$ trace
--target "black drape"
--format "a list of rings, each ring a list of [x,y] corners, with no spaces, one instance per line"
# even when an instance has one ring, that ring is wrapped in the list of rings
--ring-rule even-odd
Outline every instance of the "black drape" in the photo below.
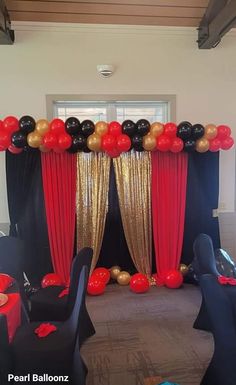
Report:
[[[120,211],[114,169],[113,164],[111,161],[110,176],[109,184],[108,203],[108,209],[105,226],[104,235],[101,250],[97,266],[100,266],[109,268],[114,265],[118,265],[124,270],[131,272],[136,272],[134,265],[129,252],[124,233]]]
[[[206,233],[211,237],[215,248],[219,248],[220,246],[219,225],[218,218],[213,216],[212,210],[218,208],[219,184],[219,152],[214,153],[210,152],[202,153],[194,152],[189,155],[187,186],[187,188],[185,222],[183,247],[181,263],[190,264],[193,258],[193,242],[199,233]]]
[[[8,202],[10,221],[10,235],[16,236],[24,241],[26,253],[25,258],[26,273],[31,282],[36,283],[41,280],[42,276],[47,273],[52,271],[50,252],[46,221],[42,181],[41,170],[41,162],[40,151],[33,151],[23,152],[18,155],[11,154],[8,150],[6,153],[6,166],[7,186]]]

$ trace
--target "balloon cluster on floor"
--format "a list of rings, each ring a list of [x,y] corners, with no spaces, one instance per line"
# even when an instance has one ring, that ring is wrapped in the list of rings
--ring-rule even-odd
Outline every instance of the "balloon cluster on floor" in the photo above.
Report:
[[[188,272],[188,268],[185,264],[180,264],[179,270],[171,270],[167,272],[164,278],[160,279],[156,273],[149,279],[145,274],[137,273],[131,276],[127,271],[122,271],[119,266],[114,266],[109,269],[101,267],[95,269],[89,279],[87,290],[88,294],[93,295],[100,295],[104,293],[106,286],[110,281],[110,279],[117,282],[121,286],[129,286],[131,291],[135,293],[144,293],[148,291],[150,287],[154,285],[159,286],[165,286],[172,289],[176,289],[182,286],[183,282],[183,276]]]
[[[169,151],[176,153],[183,151],[189,152],[196,151],[202,153],[208,151],[216,152],[221,149],[226,150],[230,149],[235,142],[231,136],[231,129],[227,126],[223,125],[217,126],[210,124],[205,126],[198,124],[192,125],[189,121],[181,122],[178,126],[171,122],[164,124],[157,122],[151,124],[145,119],[140,119],[135,123],[130,120],[126,120],[121,124],[115,121],[108,123],[101,120],[95,124],[90,120],[85,120],[81,122],[75,117],[69,117],[65,122],[57,118],[49,122],[45,119],[41,119],[36,122],[32,116],[23,116],[19,120],[13,116],[9,116],[0,122],[0,151],[8,150],[14,154],[20,154],[23,150],[38,149],[43,152],[53,151],[58,154],[66,151],[73,154],[80,151],[87,152],[104,152],[113,158],[119,156],[122,152],[126,152],[132,149],[139,152],[144,151],[153,151],[158,150],[164,152]]]

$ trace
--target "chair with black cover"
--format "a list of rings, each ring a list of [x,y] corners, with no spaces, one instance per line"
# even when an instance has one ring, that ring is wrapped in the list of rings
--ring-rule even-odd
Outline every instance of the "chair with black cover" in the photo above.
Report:
[[[9,236],[0,237],[0,272],[7,274],[14,278],[17,282],[16,287],[18,287],[21,296],[22,302],[22,307],[24,318],[28,318],[29,308],[27,297],[24,288],[24,278],[23,273],[25,270],[25,255],[24,242],[18,238],[13,237]],[[15,288],[10,288],[7,292],[11,292],[15,290]]]
[[[62,321],[66,320],[69,316],[73,308],[77,290],[79,277],[83,266],[87,267],[88,271],[90,270],[93,253],[93,249],[87,247],[80,250],[77,256],[73,259],[71,268],[69,294],[59,298],[59,295],[65,287],[63,286],[50,286],[39,290],[30,297],[31,304],[30,321],[45,321],[49,320]],[[94,327],[87,311],[86,304],[84,298],[82,309],[83,316],[81,321],[84,325],[80,327],[83,328],[83,337],[87,338],[95,333]]]
[[[233,312],[233,307],[231,302],[222,286],[218,282],[216,276],[209,274],[203,274],[199,280],[202,293],[211,322],[214,341],[214,353],[204,376],[201,382],[201,385],[236,385],[236,327]]]
[[[206,234],[199,234],[197,238],[195,239],[193,247],[194,255],[195,256],[193,264],[199,279],[202,274],[211,274],[217,277],[219,274],[216,267],[215,256],[212,241],[210,237]],[[203,297],[200,309],[196,319],[193,325],[193,328],[207,331],[211,331],[211,325],[208,314],[206,308],[204,299]]]
[[[15,375],[22,376],[29,374],[33,374],[42,375],[46,373],[51,376],[67,376],[72,377],[73,363],[73,359],[78,333],[80,333],[80,325],[79,320],[81,317],[82,303],[86,293],[88,274],[87,266],[84,266],[81,271],[74,306],[69,318],[64,322],[51,322],[57,327],[56,331],[43,338],[39,338],[35,333],[35,329],[39,326],[39,323],[33,322],[25,326],[19,328],[16,333],[11,346],[13,361],[13,372]],[[30,384],[36,382],[26,382]]]
[[[0,384],[2,385],[6,385],[7,383],[7,373],[11,373],[12,367],[12,366],[9,343],[8,338],[8,333],[6,317],[2,314],[0,314]]]

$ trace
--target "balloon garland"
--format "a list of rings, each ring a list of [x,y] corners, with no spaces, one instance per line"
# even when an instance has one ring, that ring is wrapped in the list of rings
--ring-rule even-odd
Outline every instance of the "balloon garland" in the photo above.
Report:
[[[65,151],[73,154],[80,151],[87,152],[105,152],[112,158],[118,157],[122,152],[126,152],[132,149],[139,152],[144,151],[153,151],[158,150],[164,152],[169,151],[173,153],[177,153],[182,151],[189,152],[195,151],[202,153],[209,151],[216,152],[220,150],[229,150],[235,142],[231,136],[231,129],[225,125],[219,125],[209,124],[205,126],[198,124],[193,125],[187,121],[181,122],[178,126],[174,123],[170,122],[163,124],[159,122],[155,122],[151,124],[145,119],[140,119],[135,123],[130,120],[126,120],[121,124],[115,121],[108,123],[101,120],[95,124],[90,120],[85,120],[81,122],[75,117],[69,117],[65,122],[57,118],[49,122],[45,119],[41,119],[36,122],[32,116],[23,116],[19,120],[13,116],[9,116],[0,122],[0,151],[8,150],[15,155],[31,149],[38,149],[42,152],[54,151],[56,153],[61,153]]]

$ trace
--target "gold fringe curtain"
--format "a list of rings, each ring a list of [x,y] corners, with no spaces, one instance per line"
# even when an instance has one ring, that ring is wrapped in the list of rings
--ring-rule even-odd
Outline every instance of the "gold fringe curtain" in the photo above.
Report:
[[[95,268],[99,255],[102,243],[106,218],[108,194],[110,166],[110,159],[106,154],[93,152],[87,153],[80,152],[77,156],[77,237],[77,249],[79,250],[84,247],[91,247],[93,250],[93,258],[91,268],[91,272]]]
[[[121,154],[119,158],[113,159],[114,164],[119,201],[123,226],[128,247],[134,264],[138,271],[149,276],[151,275],[152,251],[152,241],[151,212],[151,160],[149,152],[136,152],[133,151]]]

